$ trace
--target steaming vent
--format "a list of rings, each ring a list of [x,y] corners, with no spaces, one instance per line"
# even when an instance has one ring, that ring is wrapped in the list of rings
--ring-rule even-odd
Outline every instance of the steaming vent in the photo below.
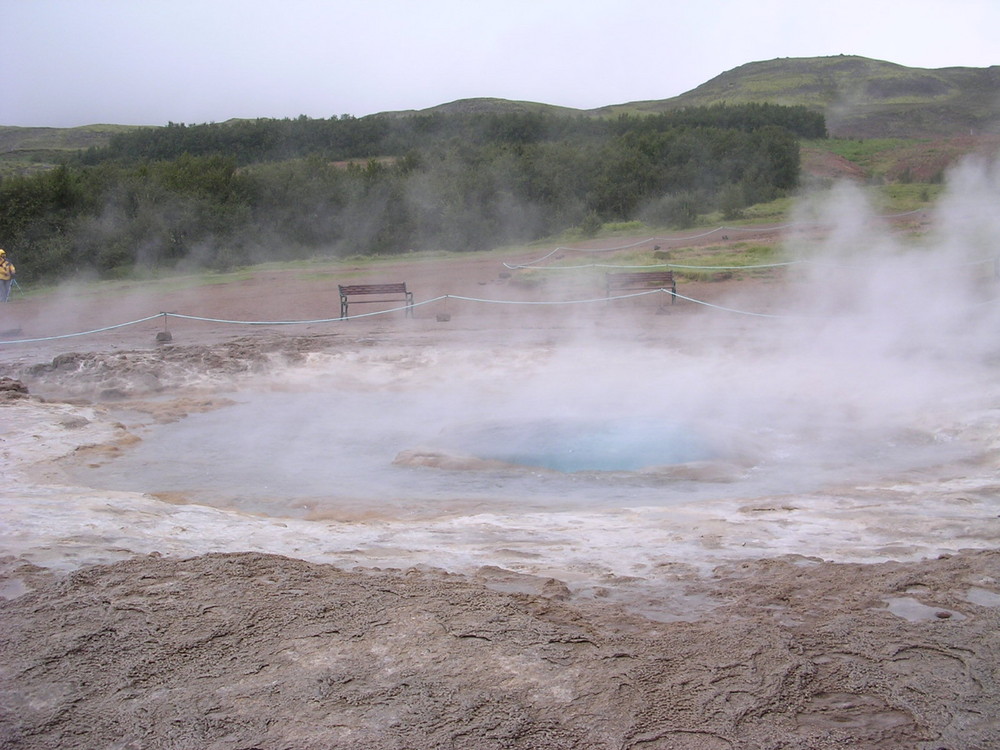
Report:
[[[565,419],[547,418],[526,421],[492,422],[453,429],[442,435],[442,445],[448,451],[469,455],[480,459],[524,466],[542,468],[568,473],[587,471],[630,472],[661,466],[716,458],[709,446],[689,427],[657,419]]]

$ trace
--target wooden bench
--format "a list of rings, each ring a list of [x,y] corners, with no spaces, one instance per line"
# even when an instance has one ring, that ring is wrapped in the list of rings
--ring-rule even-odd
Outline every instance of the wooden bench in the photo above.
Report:
[[[658,289],[669,290],[671,294],[671,305],[676,301],[676,283],[673,271],[647,271],[643,272],[606,273],[606,295],[610,298],[613,292],[634,290],[654,290]]]
[[[412,317],[413,293],[408,291],[405,283],[398,283],[338,285],[340,296],[342,320],[348,316],[349,297],[356,296],[380,295],[380,299],[367,299],[353,300],[357,303],[406,302],[405,315]],[[387,298],[388,295],[395,295]]]

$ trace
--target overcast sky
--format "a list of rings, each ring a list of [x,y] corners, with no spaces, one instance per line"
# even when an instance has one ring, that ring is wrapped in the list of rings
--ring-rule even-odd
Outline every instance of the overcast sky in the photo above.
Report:
[[[588,109],[606,105],[676,96],[744,63],[777,58],[855,54],[921,68],[1000,65],[1000,0],[516,0],[0,0],[0,27],[4,30],[0,68],[0,125],[69,127],[97,123],[148,124],[221,122],[232,118],[363,115],[389,110],[420,109],[470,97],[497,97]]]

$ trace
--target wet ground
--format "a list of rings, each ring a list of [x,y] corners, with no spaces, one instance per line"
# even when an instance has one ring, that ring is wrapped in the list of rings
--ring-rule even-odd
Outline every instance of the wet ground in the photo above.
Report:
[[[996,705],[1000,622],[1000,492],[997,488],[1000,392],[991,340],[957,318],[937,322],[960,333],[913,341],[910,318],[878,315],[861,328],[788,326],[769,319],[722,318],[683,302],[669,308],[641,302],[585,314],[484,312],[473,304],[349,326],[233,333],[224,326],[177,323],[170,342],[156,341],[158,320],[69,348],[63,341],[2,350],[2,371],[30,391],[11,388],[0,405],[3,578],[0,744],[10,747],[240,747],[987,748],[1000,742]],[[648,442],[672,444],[629,466],[534,466],[529,457],[548,452],[644,453]],[[761,284],[754,295],[728,301],[774,309],[776,288]],[[19,312],[22,329],[41,322],[41,303]],[[304,288],[298,319],[316,316]],[[85,305],[75,318],[84,326],[98,310]],[[581,432],[615,440],[573,444]]]

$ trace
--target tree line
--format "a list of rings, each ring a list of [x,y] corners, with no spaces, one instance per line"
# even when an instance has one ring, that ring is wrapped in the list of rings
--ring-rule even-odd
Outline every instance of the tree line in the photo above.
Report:
[[[639,219],[658,226],[687,227],[706,211],[721,210],[733,217],[745,206],[777,197],[796,186],[799,172],[798,138],[825,137],[823,117],[800,107],[755,104],[688,109],[677,113],[604,119],[536,113],[387,115],[358,118],[260,120],[142,129],[116,135],[106,147],[87,151],[46,173],[0,181],[0,244],[13,254],[25,279],[51,279],[86,270],[108,275],[191,264],[222,269],[269,259],[396,253],[411,250],[475,250],[541,238],[574,227],[597,227],[603,222]]]

